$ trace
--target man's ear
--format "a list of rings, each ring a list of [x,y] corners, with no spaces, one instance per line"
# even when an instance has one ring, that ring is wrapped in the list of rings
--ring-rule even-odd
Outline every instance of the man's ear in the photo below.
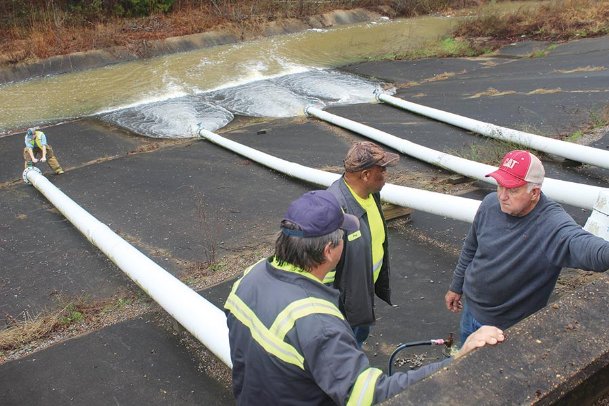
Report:
[[[533,196],[534,198],[538,198],[540,196],[541,190],[539,187],[535,187],[532,191],[533,192]]]
[[[325,260],[330,261],[336,259],[335,255],[342,255],[342,250],[339,254],[335,251],[339,248],[338,247],[337,245],[333,245],[332,242],[328,242],[325,246],[323,251]]]

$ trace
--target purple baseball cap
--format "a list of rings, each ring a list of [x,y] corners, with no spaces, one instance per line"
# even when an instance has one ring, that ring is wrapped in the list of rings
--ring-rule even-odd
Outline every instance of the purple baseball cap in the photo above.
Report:
[[[291,203],[284,218],[285,219],[299,226],[300,230],[293,230],[282,227],[282,232],[288,236],[303,237],[317,237],[329,234],[339,229],[343,229],[349,232],[357,231],[359,228],[359,221],[357,217],[353,215],[344,213],[338,202],[333,194],[326,190],[317,190],[306,193]]]

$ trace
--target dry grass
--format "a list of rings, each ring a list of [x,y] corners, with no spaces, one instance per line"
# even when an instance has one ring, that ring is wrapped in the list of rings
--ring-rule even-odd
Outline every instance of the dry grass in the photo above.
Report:
[[[582,72],[594,72],[603,71],[607,70],[607,68],[603,66],[589,66],[589,65],[585,67],[580,67],[569,70],[556,70],[555,72],[566,74]]]
[[[562,92],[562,89],[560,88],[549,89],[545,89],[539,88],[541,89],[536,89],[531,91],[527,93],[528,95],[541,94],[553,94]]]
[[[85,298],[78,298],[71,301],[63,301],[62,309],[51,312],[43,313],[33,316],[24,313],[22,321],[8,316],[8,327],[0,332],[0,364],[8,354],[26,352],[35,347],[44,347],[50,338],[53,342],[61,337],[78,335],[91,330],[115,323],[117,318],[117,310],[121,313],[128,313],[131,317],[142,313],[144,301],[137,298],[135,294],[127,294],[122,297],[118,297],[92,301]]]
[[[482,14],[464,22],[457,28],[455,35],[471,38],[480,37],[508,41],[518,41],[523,39],[554,40],[565,40],[586,37],[604,35],[609,33],[609,0],[553,0],[531,11],[527,8],[503,15],[491,14]]]
[[[476,93],[468,97],[470,99],[474,98],[487,97],[496,97],[500,96],[511,95],[517,93],[514,91],[500,91],[494,88],[488,88],[487,90],[482,92]]]

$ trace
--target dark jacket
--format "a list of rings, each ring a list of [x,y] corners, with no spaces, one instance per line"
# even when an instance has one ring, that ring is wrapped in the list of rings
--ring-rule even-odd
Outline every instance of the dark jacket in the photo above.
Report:
[[[366,211],[360,205],[353,196],[344,181],[343,176],[331,185],[328,189],[337,199],[345,212],[359,217],[361,237],[349,241],[349,236],[345,235],[343,253],[340,261],[337,266],[334,287],[340,291],[340,306],[341,310],[352,327],[371,324],[375,321],[374,304],[374,294],[391,305],[389,280],[390,274],[388,247],[388,234],[385,219],[382,211],[379,193],[372,194],[383,221],[386,236],[383,246],[384,254],[383,263],[376,283],[373,282],[372,267],[371,235]]]
[[[388,398],[447,364],[449,359],[406,373],[399,372],[390,376],[383,375],[381,370],[370,367],[368,358],[358,347],[351,328],[337,307],[338,291],[325,285],[306,272],[295,269],[280,269],[266,259],[255,265],[234,285],[226,303],[233,374],[233,390],[238,405],[343,405],[350,401],[355,404],[368,405]]]

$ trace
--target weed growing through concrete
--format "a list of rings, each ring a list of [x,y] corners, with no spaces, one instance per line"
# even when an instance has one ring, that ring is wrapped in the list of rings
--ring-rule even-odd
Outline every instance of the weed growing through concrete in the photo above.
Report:
[[[541,50],[534,51],[530,56],[532,58],[538,58],[547,56],[549,53],[557,47],[557,44],[550,44],[549,46]]]
[[[75,303],[70,303],[64,309],[63,314],[59,319],[59,321],[62,325],[67,326],[73,323],[83,322],[84,316],[82,312],[77,309]]]
[[[499,140],[489,139],[482,142],[472,144],[462,150],[449,152],[449,153],[466,159],[491,165],[498,165],[499,163],[506,153],[513,150],[526,148],[524,146],[511,142],[507,142]],[[529,150],[537,156],[540,156],[538,151],[535,151],[529,148],[525,149]]]
[[[600,108],[591,110],[588,114],[588,122],[583,125],[582,128],[576,130],[562,138],[564,141],[578,143],[586,144],[590,142],[590,135],[593,135],[600,130],[609,126],[609,105]]]
[[[609,105],[605,106],[605,107],[598,110],[592,110],[589,115],[592,129],[596,129],[608,126],[609,124]]]
[[[202,193],[195,193],[194,201],[195,203],[195,212],[196,220],[198,223],[201,235],[200,243],[201,243],[204,260],[201,264],[201,268],[207,268],[216,262],[218,243],[217,239],[219,235],[219,231],[218,226],[213,226],[213,221],[206,206],[204,196]]]
[[[566,137],[564,140],[568,142],[576,142],[583,137],[584,133],[582,130],[577,130]]]

